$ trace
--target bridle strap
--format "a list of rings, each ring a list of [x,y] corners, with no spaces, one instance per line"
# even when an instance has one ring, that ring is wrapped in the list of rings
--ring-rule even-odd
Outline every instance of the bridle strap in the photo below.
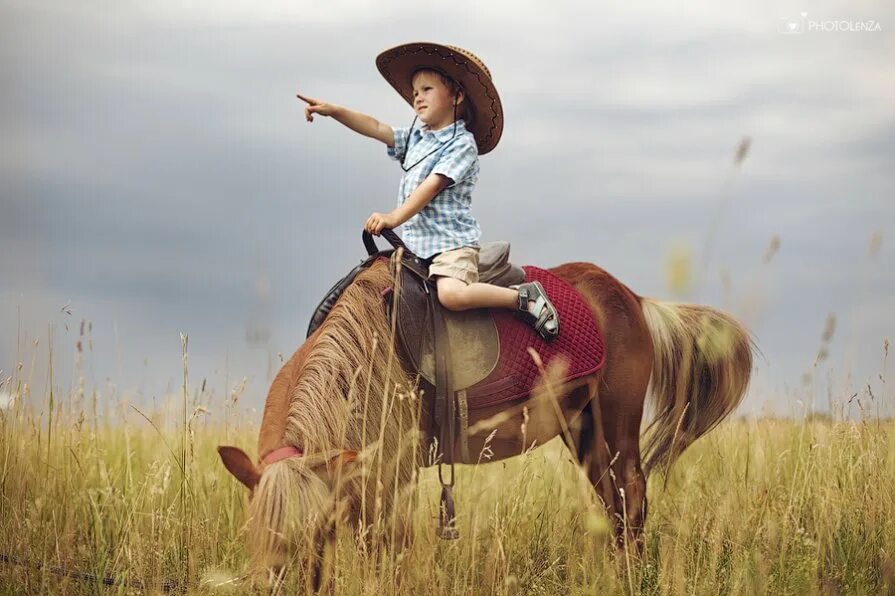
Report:
[[[287,446],[275,450],[269,453],[263,458],[263,462],[268,465],[292,457],[303,457],[303,451],[293,446]]]

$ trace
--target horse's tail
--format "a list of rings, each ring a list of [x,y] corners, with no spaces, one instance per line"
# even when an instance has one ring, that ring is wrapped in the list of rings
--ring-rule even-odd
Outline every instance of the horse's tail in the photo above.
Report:
[[[641,297],[642,310],[654,344],[654,356],[647,398],[655,417],[645,431],[644,468],[647,474],[656,467],[668,469],[685,449],[697,439],[709,431],[735,409],[744,397],[751,375],[753,342],[747,330],[733,316],[706,306],[658,301]]]

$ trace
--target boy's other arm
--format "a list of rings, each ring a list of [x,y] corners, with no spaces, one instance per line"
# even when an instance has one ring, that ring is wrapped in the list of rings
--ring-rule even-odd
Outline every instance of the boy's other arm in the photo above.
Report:
[[[451,179],[441,174],[430,174],[411,194],[402,205],[391,212],[386,214],[375,212],[368,218],[364,225],[365,230],[375,235],[379,235],[383,228],[394,229],[401,225],[425,207],[434,197],[451,183]]]
[[[396,208],[392,213],[397,221],[393,227],[397,227],[405,222],[424,208],[428,203],[451,183],[450,178],[440,174],[430,174],[411,194],[400,207]]]

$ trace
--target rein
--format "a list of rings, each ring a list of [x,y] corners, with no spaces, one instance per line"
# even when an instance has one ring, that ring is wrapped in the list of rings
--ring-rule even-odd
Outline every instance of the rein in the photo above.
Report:
[[[145,582],[138,580],[123,580],[110,575],[100,576],[92,573],[88,573],[57,566],[48,566],[41,562],[34,562],[6,554],[0,553],[0,562],[47,571],[53,574],[107,586],[126,586],[133,589],[142,590],[147,590],[152,588],[159,589],[166,593],[178,592],[187,593],[187,587],[180,585],[178,581],[170,579],[166,579],[161,582]]]

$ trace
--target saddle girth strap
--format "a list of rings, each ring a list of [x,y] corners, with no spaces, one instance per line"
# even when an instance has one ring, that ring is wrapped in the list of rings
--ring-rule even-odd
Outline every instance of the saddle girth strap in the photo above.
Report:
[[[443,462],[453,464],[454,456],[454,429],[456,414],[451,369],[450,347],[446,324],[436,293],[429,293],[429,300],[432,308],[435,343],[434,357],[435,361],[435,419],[443,452]]]
[[[443,539],[455,539],[459,537],[456,525],[456,513],[452,490],[455,478],[454,460],[456,412],[451,370],[450,347],[445,320],[436,293],[428,292],[428,304],[432,317],[434,336],[435,386],[435,403],[433,413],[443,459],[439,464],[438,472],[442,487],[439,512],[438,536]],[[442,469],[444,465],[450,466],[450,481],[445,481]]]

